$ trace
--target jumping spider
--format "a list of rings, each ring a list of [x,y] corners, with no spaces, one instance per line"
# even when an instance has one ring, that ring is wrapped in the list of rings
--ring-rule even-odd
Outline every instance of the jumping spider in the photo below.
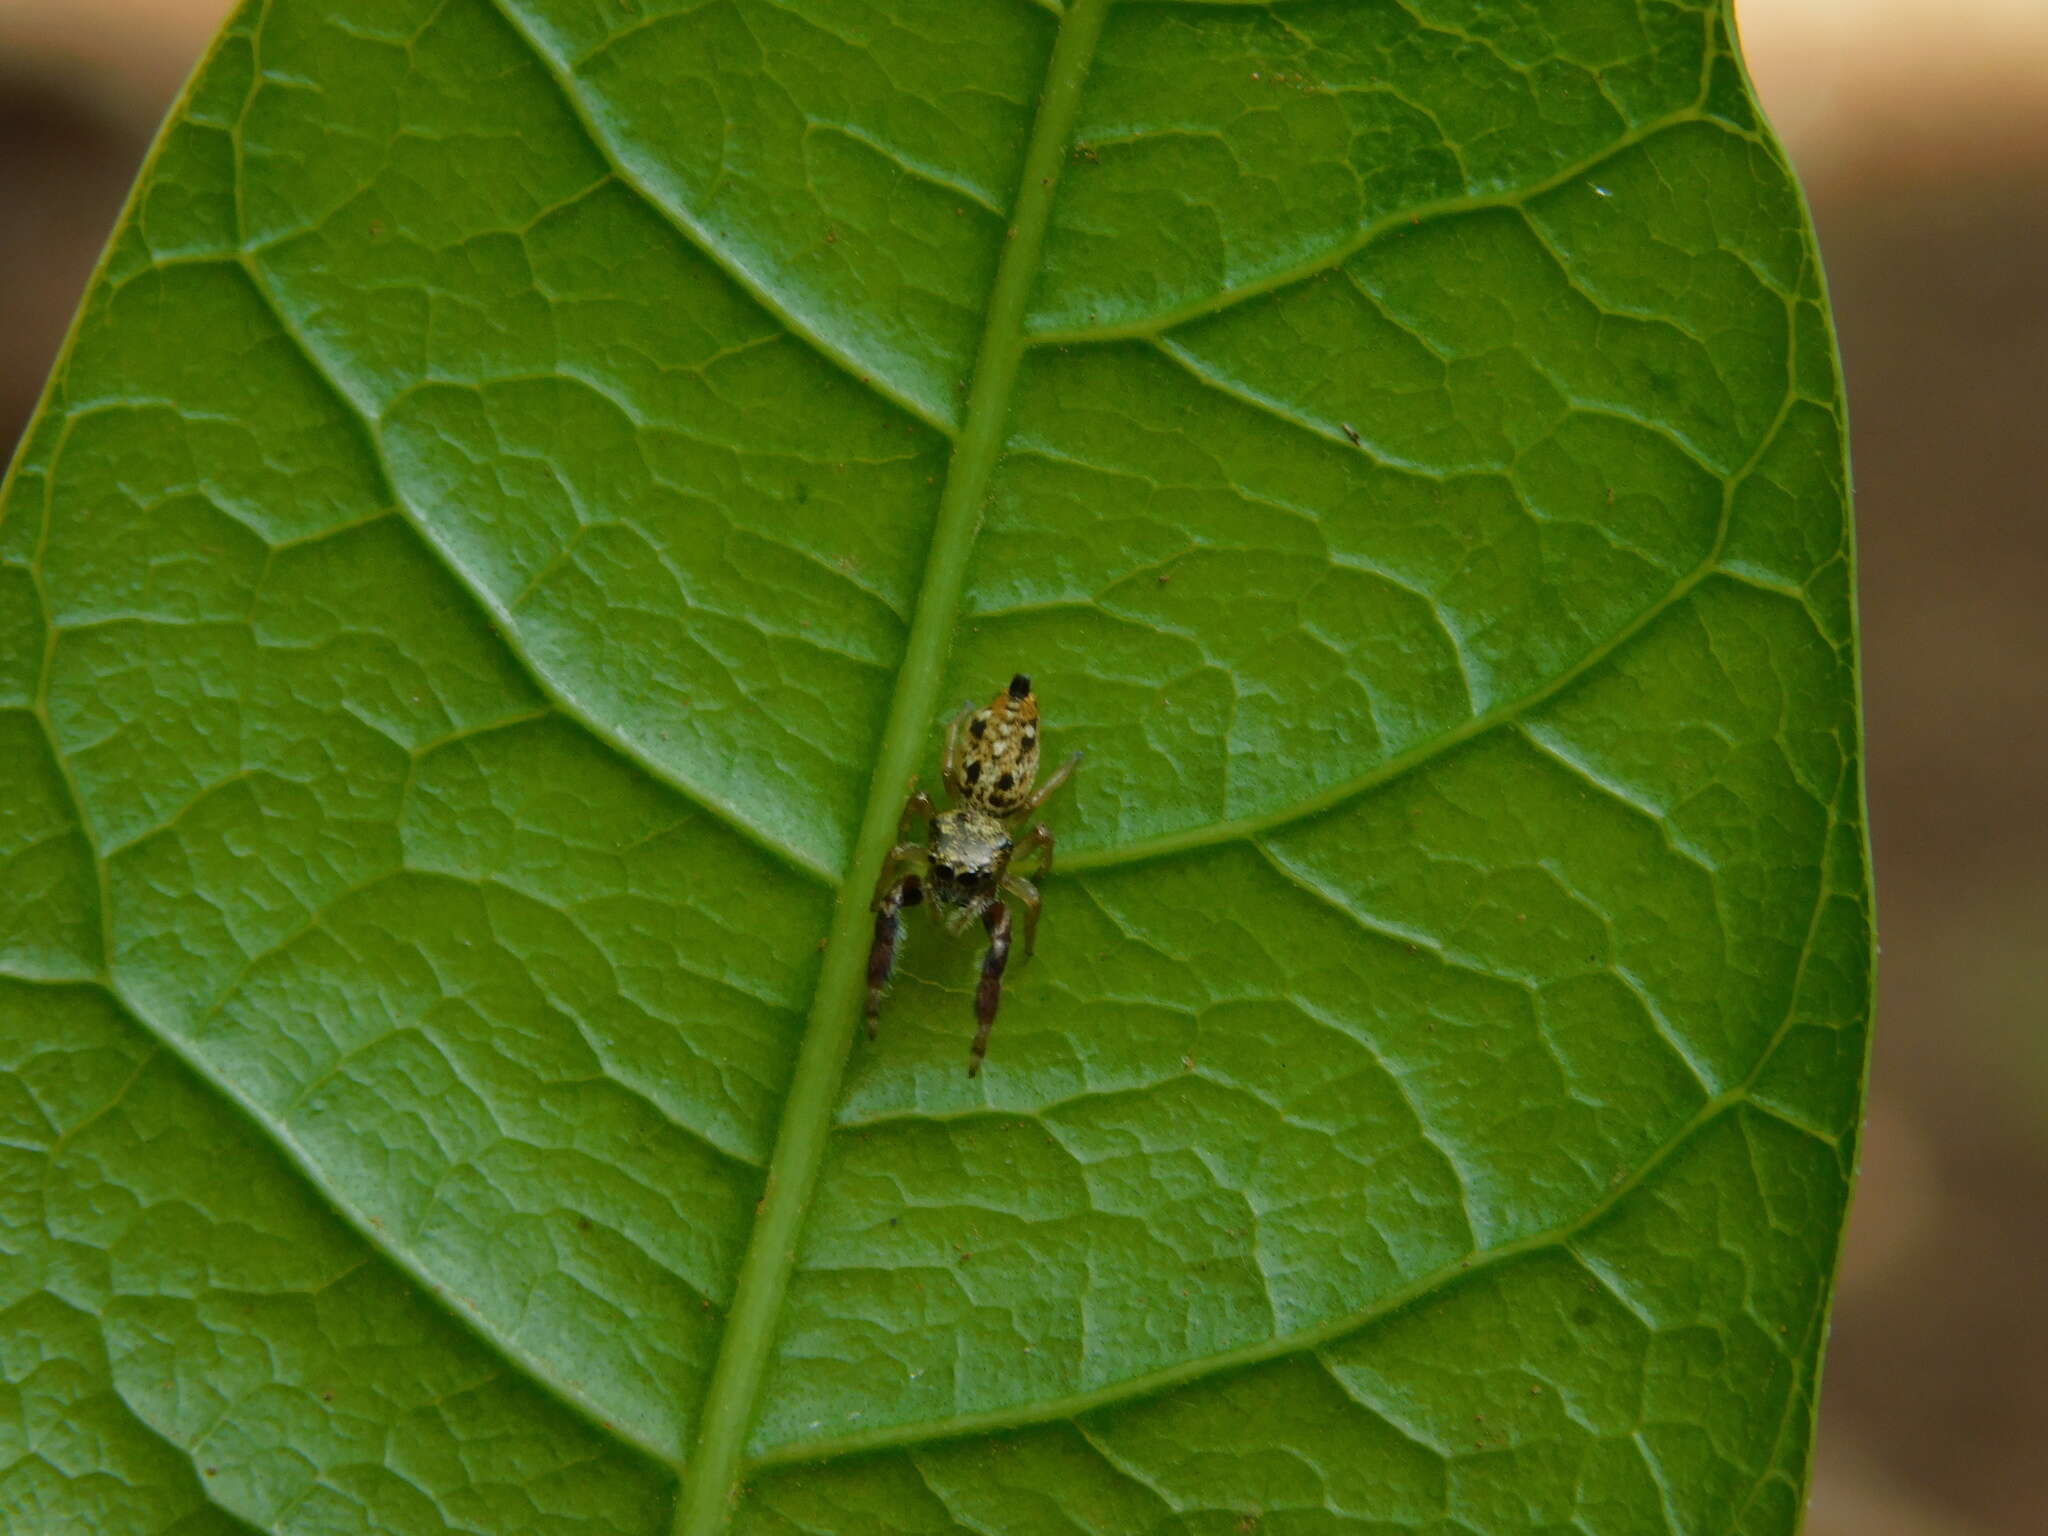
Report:
[[[1001,983],[1011,945],[1011,915],[1004,894],[1023,904],[1026,956],[1033,952],[1042,899],[1032,881],[1008,872],[1016,847],[1008,825],[1035,812],[1071,775],[1081,760],[1078,752],[1033,793],[1039,762],[1039,712],[1029,677],[1020,674],[983,709],[968,704],[947,726],[942,783],[957,808],[939,812],[927,794],[915,791],[907,801],[872,903],[876,916],[868,970],[867,1031],[875,1039],[881,997],[893,971],[902,931],[901,908],[919,905],[930,895],[934,919],[956,936],[980,916],[989,939],[976,997],[976,1028],[967,1075],[978,1075],[1001,998]],[[1023,847],[1042,854],[1033,878],[1042,878],[1051,869],[1054,835],[1042,822],[1023,838]],[[922,816],[929,824],[929,845],[909,841],[913,821]],[[924,876],[905,866],[923,864]]]

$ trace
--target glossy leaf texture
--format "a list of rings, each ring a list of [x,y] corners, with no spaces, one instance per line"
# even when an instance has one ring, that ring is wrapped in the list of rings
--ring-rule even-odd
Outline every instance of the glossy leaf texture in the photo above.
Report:
[[[1306,0],[1273,6],[1044,0],[251,0],[166,128],[11,477],[0,522],[0,1527],[41,1532],[1521,1532],[1790,1532],[1796,1525],[1867,1044],[1869,931],[1841,393],[1812,235],[1717,6],[1649,0]],[[1088,756],[1048,816],[1060,839],[1038,957],[1014,963],[986,1074],[964,1074],[978,948],[917,921],[876,1043],[856,1038],[870,895],[912,774],[933,783],[940,723],[1021,669],[1037,679],[1051,757]]]

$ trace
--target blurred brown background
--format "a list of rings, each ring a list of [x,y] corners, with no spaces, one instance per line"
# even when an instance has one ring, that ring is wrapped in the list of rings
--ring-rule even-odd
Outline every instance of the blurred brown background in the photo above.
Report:
[[[1864,1158],[1828,1367],[1810,1536],[2037,1536],[2048,1527],[2048,1018],[2036,972],[2048,958],[2048,821],[2042,788],[2048,739],[2048,518],[2039,489],[2048,422],[2048,0],[1741,0],[1740,14],[1758,87],[1806,180],[1832,284],[1855,425],[1872,803],[1884,941],[1878,1046]],[[225,0],[0,0],[0,449],[20,433],[84,281],[162,111],[227,8]]]

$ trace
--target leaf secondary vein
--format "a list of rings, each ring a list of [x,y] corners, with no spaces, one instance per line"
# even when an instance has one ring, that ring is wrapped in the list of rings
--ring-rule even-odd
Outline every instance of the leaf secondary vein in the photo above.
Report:
[[[804,1221],[832,1124],[864,979],[869,922],[868,897],[881,871],[914,770],[925,751],[988,484],[1001,449],[1014,385],[1026,344],[1022,326],[1081,93],[1103,25],[1108,0],[1076,0],[1060,22],[1014,200],[1012,227],[993,283],[966,412],[938,505],[930,549],[850,869],[839,896],[766,1183],[761,1210],[739,1273],[720,1351],[698,1419],[702,1427],[674,1524],[675,1536],[714,1536],[726,1523]]]
[[[625,153],[612,141],[576,83],[573,66],[550,51],[516,0],[486,0],[490,7],[527,49],[552,82],[591,145],[619,182],[643,201],[787,331],[807,344],[815,353],[932,429],[951,437],[955,427],[939,409],[862,365],[825,337],[789,305],[760,274],[751,269],[740,254],[714,237],[687,209],[658,193],[651,177],[630,162]]]
[[[1462,724],[1428,738],[1352,778],[1339,781],[1271,811],[1215,821],[1146,839],[1062,855],[1061,869],[1068,874],[1119,866],[1232,842],[1247,841],[1315,817],[1402,776],[1495,729],[1523,721],[1527,715],[1564,692],[1634,640],[1711,578],[1734,577],[1722,563],[1736,494],[1776,440],[1796,400],[1796,353],[1788,346],[1786,393],[1744,464],[1725,476],[1721,516],[1710,546],[1699,562],[1679,577],[1666,592],[1578,660],[1532,690],[1470,717]]]
[[[1702,123],[1754,142],[1757,136],[1705,115],[1705,92],[1694,102],[1628,130],[1586,156],[1520,185],[1481,192],[1466,191],[1423,204],[1403,205],[1311,255],[1153,314],[1120,321],[1046,325],[1031,331],[1026,344],[1034,347],[1075,345],[1130,340],[1158,341],[1171,331],[1207,319],[1335,269],[1386,237],[1449,217],[1496,209],[1522,209],[1526,204],[1581,177],[1597,173],[1602,166],[1674,128]]]

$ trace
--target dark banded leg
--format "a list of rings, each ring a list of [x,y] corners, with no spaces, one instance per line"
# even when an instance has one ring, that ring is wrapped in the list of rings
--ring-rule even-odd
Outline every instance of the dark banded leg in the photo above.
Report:
[[[868,992],[865,1018],[869,1040],[877,1038],[880,1000],[893,972],[902,931],[901,908],[919,905],[925,896],[919,876],[912,873],[905,875],[882,894],[875,907],[874,937],[868,964]]]
[[[978,1076],[1001,999],[1001,984],[1011,945],[1011,920],[1008,905],[998,900],[985,913],[984,922],[991,943],[984,958],[976,999],[977,1031],[971,1049],[968,1076]]]

